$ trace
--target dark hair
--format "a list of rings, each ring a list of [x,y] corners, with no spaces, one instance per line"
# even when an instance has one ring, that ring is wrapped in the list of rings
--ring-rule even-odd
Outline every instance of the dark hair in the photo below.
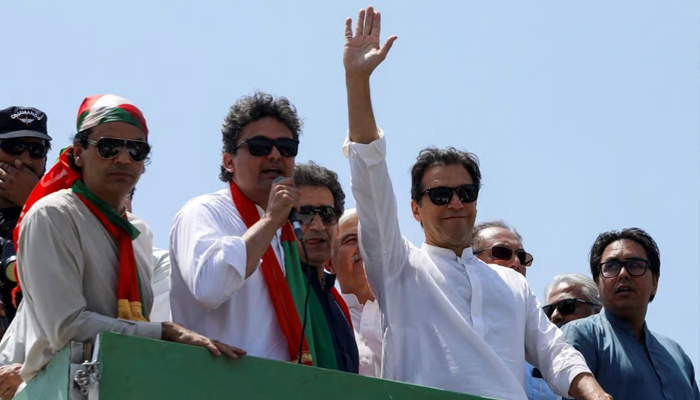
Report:
[[[481,176],[478,159],[476,155],[472,153],[458,150],[453,147],[442,149],[431,146],[420,151],[416,162],[412,168],[411,173],[412,182],[411,191],[411,198],[416,201],[420,206],[422,195],[425,189],[423,186],[422,179],[426,170],[430,167],[438,165],[448,165],[459,164],[463,165],[470,175],[475,186],[480,189]]]
[[[235,104],[231,107],[223,123],[222,130],[223,153],[236,154],[238,142],[242,130],[249,124],[266,117],[272,117],[285,124],[290,130],[294,139],[298,139],[301,132],[302,121],[297,114],[297,110],[286,97],[275,97],[270,94],[261,91],[257,91],[251,96],[244,96],[237,100]],[[227,171],[222,163],[219,177],[221,181],[228,182],[232,180],[233,174]]]
[[[600,274],[600,266],[602,255],[607,246],[616,241],[625,239],[633,241],[637,243],[644,248],[650,265],[649,268],[654,276],[660,277],[660,255],[658,247],[653,238],[646,232],[639,228],[634,227],[624,229],[620,231],[610,231],[599,234],[592,247],[589,255],[591,272],[594,280],[597,282]],[[650,300],[653,300],[653,295]]]
[[[344,212],[345,200],[346,196],[338,180],[338,174],[311,161],[307,163],[297,164],[294,171],[294,181],[296,187],[306,186],[319,187],[325,187],[329,189],[334,199],[334,209],[336,216],[341,217]]]
[[[505,221],[499,220],[494,221],[482,222],[474,225],[472,234],[472,238],[471,245],[474,252],[480,250],[484,247],[480,235],[481,232],[486,229],[496,227],[505,229],[513,233],[522,244],[522,236],[518,233],[516,229],[509,225]]]
[[[92,132],[92,128],[90,128],[76,133],[73,139],[73,147],[80,145],[83,149],[87,148],[88,142],[88,138],[91,132]],[[77,166],[75,162],[74,153],[70,153],[66,156],[68,157],[69,165],[75,170],[82,173],[82,167]]]

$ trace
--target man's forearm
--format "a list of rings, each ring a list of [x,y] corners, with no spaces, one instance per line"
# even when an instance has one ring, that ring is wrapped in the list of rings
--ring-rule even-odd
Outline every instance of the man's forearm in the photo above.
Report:
[[[246,279],[256,271],[259,260],[262,258],[279,228],[278,224],[270,219],[263,217],[243,234],[242,237],[246,245]]]
[[[591,373],[582,373],[577,375],[572,382],[568,395],[578,400],[612,400],[612,396],[608,395],[601,387]]]
[[[375,119],[372,107],[370,91],[370,79],[369,75],[355,74],[346,74],[347,97],[348,103],[349,137],[352,142],[367,144],[379,138]]]

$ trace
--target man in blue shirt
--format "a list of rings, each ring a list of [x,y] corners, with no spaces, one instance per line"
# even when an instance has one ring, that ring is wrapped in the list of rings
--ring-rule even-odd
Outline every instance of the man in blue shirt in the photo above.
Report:
[[[606,232],[599,235],[590,251],[590,265],[593,278],[598,287],[604,308],[600,314],[568,323],[562,328],[568,342],[583,354],[589,367],[604,390],[616,399],[632,399],[699,400],[700,396],[696,382],[692,363],[679,344],[668,338],[650,331],[645,322],[648,304],[652,301],[657,291],[660,272],[660,259],[657,244],[646,232],[638,228],[629,228],[624,230]]]

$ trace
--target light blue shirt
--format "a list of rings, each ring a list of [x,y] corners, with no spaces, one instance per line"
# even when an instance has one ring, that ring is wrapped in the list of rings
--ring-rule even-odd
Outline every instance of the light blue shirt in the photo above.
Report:
[[[616,399],[693,400],[700,400],[700,394],[697,387],[692,363],[681,347],[674,341],[664,336],[652,333],[644,323],[645,345],[636,339],[629,323],[604,310],[600,314],[568,323],[562,329],[567,341],[583,354],[589,367],[604,390]]]
[[[529,400],[556,400],[561,399],[551,389],[543,378],[533,376],[534,366],[526,362],[526,374],[525,378],[526,382],[526,393]]]

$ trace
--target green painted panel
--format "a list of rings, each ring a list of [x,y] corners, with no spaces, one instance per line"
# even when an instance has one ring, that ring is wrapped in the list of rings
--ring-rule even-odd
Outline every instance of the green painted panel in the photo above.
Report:
[[[252,357],[244,357],[238,360],[232,360],[224,357],[214,358],[206,349],[161,341],[127,336],[111,333],[102,333],[100,340],[100,351],[98,355],[101,371],[100,400],[144,399],[266,399],[311,400],[332,398],[336,400],[378,399],[401,400],[433,399],[438,400],[476,400],[482,398],[439,390],[339,372]]]
[[[28,400],[45,399],[68,400],[68,383],[70,363],[70,346],[65,346],[54,358],[35,378],[30,381],[26,388],[17,394],[13,400]]]

